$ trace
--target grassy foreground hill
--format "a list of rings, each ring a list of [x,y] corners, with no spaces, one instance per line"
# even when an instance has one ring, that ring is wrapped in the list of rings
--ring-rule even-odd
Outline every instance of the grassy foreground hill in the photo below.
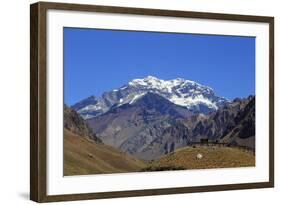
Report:
[[[94,141],[88,138],[82,137],[75,134],[64,128],[64,176],[75,175],[100,174],[130,172],[139,171],[146,166],[143,162],[128,155],[112,147]]]
[[[196,169],[219,168],[244,167],[255,166],[255,157],[253,154],[237,148],[225,147],[217,147],[211,146],[213,147],[187,147],[179,149],[174,152],[164,156],[158,160],[153,161],[143,170],[146,171],[175,170],[188,169]],[[196,155],[201,154],[202,158],[198,159]]]

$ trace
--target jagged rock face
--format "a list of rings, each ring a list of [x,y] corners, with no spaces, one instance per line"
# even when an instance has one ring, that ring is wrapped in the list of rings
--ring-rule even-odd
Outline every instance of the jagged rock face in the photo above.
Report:
[[[245,146],[252,148],[254,148],[255,128],[255,98],[251,96],[249,98],[242,100],[235,100],[219,110],[201,118],[197,115],[190,119],[181,121],[186,127],[188,127],[191,133],[191,141],[198,141],[205,138],[215,141],[236,144],[236,145]],[[246,140],[241,140],[248,138],[252,138],[246,142]]]
[[[216,111],[211,113],[208,115],[204,117],[202,117],[198,115],[194,117],[183,122],[191,131],[192,129],[192,140],[198,141],[198,139],[207,138],[207,139],[216,140],[220,137],[225,135],[228,132],[236,125],[235,118],[239,111],[243,108],[244,104],[244,101],[237,101],[228,104]]]
[[[106,144],[116,147],[140,159],[149,160],[156,159],[179,148],[183,147],[206,138],[214,141],[223,142],[245,146],[254,148],[255,113],[255,101],[253,96],[246,99],[238,99],[207,115],[203,114],[195,114],[181,106],[176,105],[158,94],[152,93],[148,93],[132,103],[114,107],[109,111],[99,116],[89,119],[88,123],[102,140]]]
[[[235,122],[236,124],[231,131],[224,135],[221,139],[222,142],[224,142],[235,145],[239,145],[248,147],[252,149],[255,149],[255,98],[251,98],[246,106],[239,112],[235,118]]]
[[[141,159],[148,160],[157,159],[169,153],[170,153],[179,148],[184,147],[190,144],[190,134],[188,128],[183,125],[184,124],[176,123],[170,123],[168,127],[165,128],[160,131],[157,137],[150,141],[150,143],[145,146],[144,147],[141,151],[134,154],[137,157]]]
[[[183,106],[187,109],[196,112],[203,113],[207,113],[216,110],[226,104],[229,101],[222,97],[216,96],[212,88],[205,86],[195,82],[179,78],[172,80],[163,80],[150,76],[142,79],[135,79],[131,81],[127,84],[123,86],[118,89],[104,93],[100,98],[96,98],[92,96],[73,105],[72,108],[76,110],[84,119],[88,119],[102,114],[110,110],[112,106],[119,106],[125,104],[132,103],[149,92],[155,93],[165,98],[171,102],[178,105]]]
[[[95,141],[100,142],[102,141],[96,137],[92,130],[82,117],[74,110],[70,108],[66,105],[64,105],[64,128],[72,132],[73,133],[83,137],[87,137]]]

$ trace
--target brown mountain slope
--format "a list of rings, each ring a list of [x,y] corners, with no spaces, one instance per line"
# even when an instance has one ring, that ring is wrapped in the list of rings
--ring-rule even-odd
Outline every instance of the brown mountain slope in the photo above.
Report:
[[[98,174],[114,173],[127,172],[132,172],[139,171],[146,166],[142,161],[136,159],[116,149],[111,147],[94,141],[84,137],[81,137],[77,135],[72,133],[68,130],[64,129],[64,175],[75,175]]]
[[[88,124],[102,141],[106,144],[115,147],[140,159],[146,160],[155,159],[165,153],[165,142],[168,141],[171,136],[165,135],[165,139],[163,133],[166,128],[173,125],[174,120],[179,118],[181,119],[190,116],[192,113],[185,108],[177,105],[157,94],[153,93],[147,93],[131,104],[125,104],[121,106],[114,107],[105,114],[87,120]],[[177,148],[178,143],[174,143],[174,147]],[[155,141],[160,141],[161,143],[155,143]]]
[[[72,132],[73,133],[83,137],[87,137],[95,141],[100,142],[102,141],[98,138],[96,136],[93,132],[92,130],[87,123],[76,111],[64,104],[64,128]]]
[[[145,170],[150,171],[167,170],[166,167],[174,169],[197,169],[218,168],[241,167],[255,166],[255,157],[252,153],[237,149],[238,148],[223,147],[217,148],[219,147],[195,147],[197,148],[190,147],[187,147],[176,150],[174,153],[170,153],[155,161],[152,161]],[[198,159],[197,156],[199,154],[203,155],[201,159]]]

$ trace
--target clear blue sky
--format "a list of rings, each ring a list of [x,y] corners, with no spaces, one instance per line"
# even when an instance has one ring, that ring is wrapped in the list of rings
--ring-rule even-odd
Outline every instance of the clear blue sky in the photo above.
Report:
[[[67,104],[71,105],[91,95],[100,96],[103,92],[118,88],[135,78],[141,78],[151,75],[163,79],[173,79],[179,77],[195,81],[213,88],[217,95],[232,99],[236,97],[245,97],[251,94],[255,94],[255,38],[249,37],[206,35],[178,34],[150,32],[118,31],[90,29],[64,28],[64,97]]]

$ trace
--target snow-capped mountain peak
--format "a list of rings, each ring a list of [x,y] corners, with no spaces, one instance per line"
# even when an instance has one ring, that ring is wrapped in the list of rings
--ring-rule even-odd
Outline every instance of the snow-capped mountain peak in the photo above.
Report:
[[[79,102],[72,107],[78,111],[84,118],[90,118],[102,114],[106,112],[113,106],[119,106],[127,103],[131,104],[137,101],[139,97],[144,95],[149,92],[155,93],[161,96],[178,105],[184,106],[188,109],[203,113],[209,112],[213,110],[217,110],[220,106],[224,105],[227,101],[225,98],[216,96],[212,88],[205,86],[193,81],[180,78],[173,79],[169,80],[165,80],[152,76],[147,76],[147,77],[138,79],[134,79],[129,82],[125,85],[117,89],[104,93],[101,97],[94,100],[88,100],[86,99]]]

